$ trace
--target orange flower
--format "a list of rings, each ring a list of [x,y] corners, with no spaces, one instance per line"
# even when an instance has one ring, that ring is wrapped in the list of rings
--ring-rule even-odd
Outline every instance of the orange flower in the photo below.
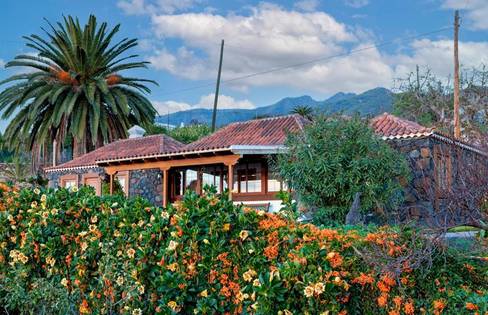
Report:
[[[388,303],[388,294],[384,293],[383,293],[377,298],[377,302],[380,307],[386,307]]]
[[[468,302],[467,302],[465,306],[467,310],[475,311],[479,309],[479,307],[475,304]]]
[[[82,314],[87,314],[91,313],[91,311],[89,307],[88,303],[86,299],[83,299],[83,300],[79,307],[79,312]]]
[[[336,268],[342,265],[343,261],[343,260],[340,254],[336,252],[331,252],[327,254],[327,259],[331,265],[332,268]]]
[[[382,277],[382,281],[386,284],[391,287],[395,286],[396,282],[390,275],[387,274]]]
[[[382,292],[384,293],[388,293],[390,290],[390,286],[388,286],[385,282],[381,281],[380,280],[377,284],[378,289]]]
[[[411,300],[406,303],[405,303],[404,307],[404,311],[406,315],[413,315],[415,311],[413,302]]]
[[[269,246],[264,249],[264,251],[263,255],[269,259],[267,260],[272,260],[276,258],[278,255],[278,248],[277,244],[276,246]]]
[[[402,298],[399,296],[395,296],[393,299],[393,301],[396,307],[399,308],[401,307],[402,302]]]
[[[400,315],[400,312],[396,310],[393,310],[389,311],[388,315]]]
[[[357,283],[363,286],[367,285],[365,284],[370,284],[374,283],[374,278],[369,275],[367,275],[363,273],[361,273],[360,276],[359,276],[352,280],[353,283]]]
[[[436,314],[437,315],[442,313],[444,308],[445,308],[446,304],[445,304],[444,300],[440,299],[441,300],[434,300],[433,304],[434,308],[434,314]]]

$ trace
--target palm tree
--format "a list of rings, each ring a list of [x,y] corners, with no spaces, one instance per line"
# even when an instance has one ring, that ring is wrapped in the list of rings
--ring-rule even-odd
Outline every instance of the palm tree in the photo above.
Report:
[[[314,115],[314,112],[312,107],[307,105],[298,105],[294,107],[291,112],[293,114],[297,114],[307,119],[312,120]]]
[[[146,67],[147,62],[129,60],[139,55],[124,55],[127,51],[137,45],[137,40],[125,38],[112,45],[113,38],[119,30],[120,24],[109,30],[106,22],[98,26],[95,16],[90,16],[86,25],[81,27],[78,18],[63,17],[63,23],[52,24],[48,22],[49,30],[42,28],[48,38],[35,35],[26,36],[27,46],[35,50],[36,54],[24,54],[16,56],[13,61],[7,62],[6,67],[25,67],[25,73],[14,75],[0,83],[9,85],[0,95],[0,109],[3,120],[13,117],[4,136],[11,149],[21,150],[26,149],[32,151],[36,157],[49,146],[64,143],[68,139],[72,139],[74,158],[104,144],[119,139],[128,137],[128,129],[136,124],[145,126],[153,122],[156,112],[150,101],[144,95],[151,92],[146,83],[157,83],[151,80],[123,76],[119,73],[124,70]]]

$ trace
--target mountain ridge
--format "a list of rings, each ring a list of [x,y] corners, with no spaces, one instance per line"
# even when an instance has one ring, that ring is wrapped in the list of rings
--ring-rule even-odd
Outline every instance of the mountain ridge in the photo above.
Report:
[[[217,125],[220,126],[228,124],[232,122],[249,120],[257,117],[270,116],[276,116],[289,114],[296,106],[303,105],[309,106],[317,111],[327,113],[334,113],[341,112],[347,114],[351,114],[358,113],[363,116],[380,114],[384,112],[391,112],[393,104],[393,93],[389,90],[382,87],[378,87],[359,94],[340,92],[324,100],[320,101],[314,99],[310,96],[306,95],[295,97],[286,97],[273,104],[259,107],[252,109],[219,109],[217,112]],[[211,124],[212,109],[197,108],[181,111],[167,115],[157,116],[156,121],[163,124],[167,123],[178,126],[182,124],[200,123]]]

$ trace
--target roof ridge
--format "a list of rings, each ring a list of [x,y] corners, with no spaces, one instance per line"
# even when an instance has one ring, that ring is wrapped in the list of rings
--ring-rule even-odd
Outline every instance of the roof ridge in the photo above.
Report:
[[[242,121],[233,122],[227,125],[226,126],[249,123],[254,121],[273,120],[287,118],[298,116],[301,116],[298,114],[289,114],[285,115],[281,115],[277,116],[265,117],[253,119]]]

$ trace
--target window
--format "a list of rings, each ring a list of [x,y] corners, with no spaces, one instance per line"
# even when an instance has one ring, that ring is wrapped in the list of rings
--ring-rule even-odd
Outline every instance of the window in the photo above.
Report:
[[[448,192],[451,188],[452,178],[452,167],[451,156],[448,148],[443,152],[441,145],[436,145],[434,148],[434,164],[435,180],[438,193],[444,193]]]
[[[126,172],[119,172],[114,176],[115,178],[119,183],[125,195],[128,196],[129,192],[129,175],[128,171],[124,171]]]
[[[60,182],[59,180],[60,187],[69,189],[78,186],[78,175],[74,174],[75,175],[65,175],[60,177]]]
[[[267,186],[268,192],[278,192],[282,190],[284,191],[288,189],[286,183],[282,181],[278,174],[270,170],[268,171],[268,175]]]
[[[82,181],[83,185],[90,186],[94,188],[97,195],[101,195],[101,180],[98,174],[94,173],[89,173],[87,174],[83,174],[82,179]]]
[[[233,189],[239,193],[257,193],[263,191],[262,186],[262,167],[261,163],[242,163],[237,165],[234,169],[234,178]]]
[[[223,166],[216,165],[218,166],[205,166],[201,168],[202,176],[202,189],[206,185],[212,186],[216,187],[217,193],[220,193],[227,188],[227,172]]]
[[[198,175],[198,170],[196,169],[187,169],[185,172],[185,191],[190,190],[199,193],[200,188],[199,190]]]

